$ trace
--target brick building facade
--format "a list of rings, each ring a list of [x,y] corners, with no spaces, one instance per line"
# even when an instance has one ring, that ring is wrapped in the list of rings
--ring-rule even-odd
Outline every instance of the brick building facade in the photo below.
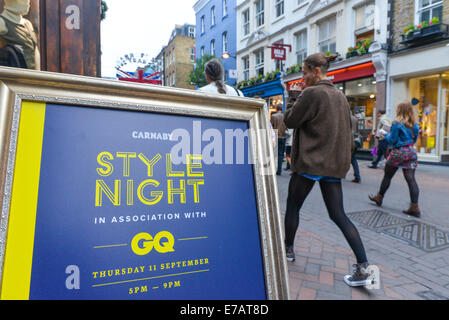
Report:
[[[418,0],[390,0],[390,46],[388,76],[387,108],[390,116],[394,117],[397,104],[401,101],[407,100],[413,102],[421,129],[417,145],[419,161],[440,162],[449,161],[449,21],[449,0],[422,1]]]
[[[169,86],[188,89],[195,89],[195,86],[191,85],[188,79],[189,72],[191,71],[194,66],[195,58],[195,25],[184,24],[186,25],[177,25],[174,30],[167,45],[164,50],[164,68],[163,73],[165,77],[164,81],[164,85]]]

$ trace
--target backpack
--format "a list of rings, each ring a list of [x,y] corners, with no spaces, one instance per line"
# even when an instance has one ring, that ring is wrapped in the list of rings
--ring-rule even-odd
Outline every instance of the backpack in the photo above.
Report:
[[[25,60],[23,55],[21,51],[14,46],[12,45],[8,45],[0,49],[0,66],[4,66],[20,68],[27,68]]]

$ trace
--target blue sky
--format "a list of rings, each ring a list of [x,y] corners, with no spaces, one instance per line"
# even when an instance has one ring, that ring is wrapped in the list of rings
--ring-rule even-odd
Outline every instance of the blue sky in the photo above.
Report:
[[[176,24],[181,24],[188,23],[195,24],[195,14],[193,8],[196,0],[106,0],[109,8],[106,19],[102,22],[101,27],[102,65],[102,77],[114,77],[116,63],[120,57],[128,53],[133,53],[138,54],[143,53],[147,54],[151,57],[155,57],[160,51],[163,45],[167,44],[170,36]]]

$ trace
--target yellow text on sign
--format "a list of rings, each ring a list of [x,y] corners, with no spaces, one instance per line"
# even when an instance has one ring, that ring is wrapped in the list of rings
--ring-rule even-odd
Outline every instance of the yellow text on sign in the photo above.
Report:
[[[134,236],[131,242],[131,247],[133,252],[138,255],[145,255],[151,252],[153,248],[158,252],[161,253],[173,252],[174,242],[175,242],[174,237],[170,232],[166,231],[161,231],[153,238],[150,234],[146,233],[140,233]],[[162,238],[167,241],[161,243]]]

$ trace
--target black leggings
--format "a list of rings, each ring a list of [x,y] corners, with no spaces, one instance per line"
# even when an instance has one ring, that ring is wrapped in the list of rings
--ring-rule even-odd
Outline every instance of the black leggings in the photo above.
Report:
[[[411,203],[416,204],[418,203],[419,193],[419,188],[416,181],[415,176],[415,169],[403,169],[403,173],[406,181],[408,185],[410,195]],[[384,176],[380,188],[379,194],[384,196],[390,185],[393,177],[399,168],[386,164],[384,172]]]
[[[330,182],[320,181],[320,188],[330,219],[339,227],[353,251],[356,257],[358,263],[364,263],[368,262],[362,241],[358,231],[354,225],[346,215],[344,211],[343,202],[343,196],[341,182]],[[285,242],[286,246],[292,246],[299,223],[299,212],[306,198],[314,185],[315,181],[304,177],[295,173],[291,176],[288,193],[287,208],[285,218]]]

